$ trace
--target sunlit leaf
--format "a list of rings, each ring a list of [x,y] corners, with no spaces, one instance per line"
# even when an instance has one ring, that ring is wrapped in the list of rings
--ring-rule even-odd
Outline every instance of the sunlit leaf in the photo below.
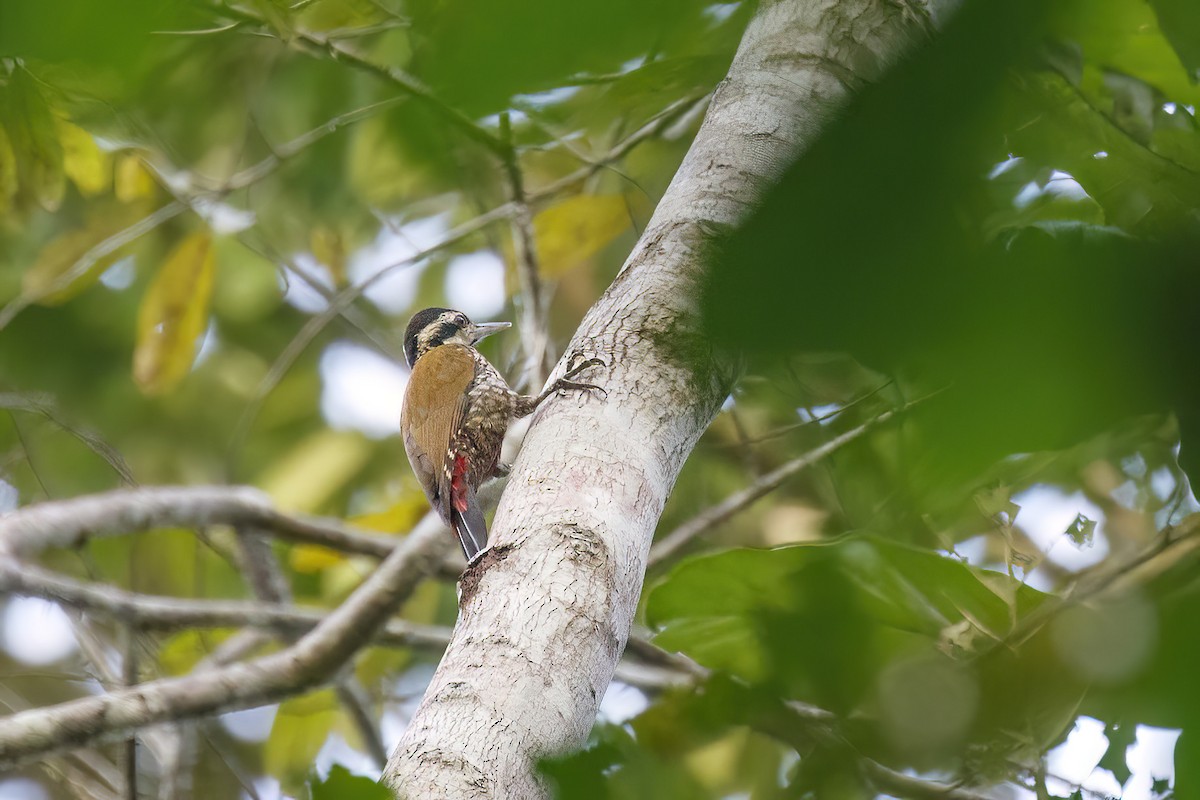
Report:
[[[345,555],[338,551],[318,545],[303,543],[297,545],[290,550],[289,563],[296,572],[310,574],[319,572],[335,564],[341,563],[345,559]]]
[[[98,195],[107,191],[112,181],[112,160],[109,154],[100,149],[93,137],[88,132],[65,120],[58,120],[58,129],[63,152],[63,168],[66,174],[75,184],[83,195],[88,196]]]
[[[584,195],[572,197],[537,214],[534,219],[536,243],[541,270],[546,276],[555,277],[592,257],[616,237],[630,228],[630,221],[624,198],[620,195]]]
[[[140,158],[134,153],[123,153],[117,156],[114,177],[114,195],[123,202],[131,203],[140,199],[153,197],[156,190],[156,184],[154,179],[142,164]]]
[[[171,252],[146,291],[139,309],[133,373],[137,385],[145,394],[160,394],[174,388],[189,371],[197,353],[198,341],[207,324],[214,269],[211,234],[205,231],[190,234]]]
[[[1150,4],[1155,11],[1160,28],[1167,39],[1171,43],[1183,64],[1195,81],[1200,75],[1200,15],[1195,4],[1188,0],[1150,0]]]
[[[386,509],[382,511],[356,515],[350,517],[346,520],[357,527],[387,533],[407,533],[416,522],[429,510],[428,501],[420,490],[412,488]]]
[[[187,674],[203,659],[211,654],[213,649],[232,633],[229,631],[197,630],[185,630],[170,636],[164,641],[159,650],[159,662],[166,674],[174,676]]]
[[[1170,99],[1180,102],[1200,102],[1200,91],[1161,30],[1152,4],[1138,0],[1103,0],[1084,4],[1062,4],[1059,9],[1066,12],[1056,19],[1056,34],[1079,45],[1085,59],[1114,71],[1139,78],[1155,86]],[[1081,13],[1081,6],[1086,6],[1088,11]],[[1161,3],[1163,7],[1173,4]]]

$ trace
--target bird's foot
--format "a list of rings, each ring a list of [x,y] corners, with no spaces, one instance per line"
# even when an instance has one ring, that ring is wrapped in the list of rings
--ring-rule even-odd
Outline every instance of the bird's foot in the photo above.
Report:
[[[566,371],[553,385],[552,391],[579,390],[600,392],[607,398],[607,390],[597,385],[569,380],[583,371],[593,367],[608,367],[602,359],[585,357],[582,352],[577,351],[571,354]]]
[[[602,367],[607,367],[607,364],[601,359],[593,357],[589,358],[585,357],[582,351],[576,351],[571,354],[566,371],[563,376],[564,379],[569,379],[581,372],[591,367],[597,366]]]

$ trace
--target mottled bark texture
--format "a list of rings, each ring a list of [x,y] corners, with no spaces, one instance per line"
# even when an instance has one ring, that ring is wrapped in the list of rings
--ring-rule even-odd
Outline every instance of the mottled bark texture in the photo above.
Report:
[[[580,377],[606,386],[607,396],[570,394],[550,401],[537,413],[492,526],[492,547],[462,579],[460,613],[453,639],[406,733],[389,761],[384,779],[402,798],[529,799],[545,796],[536,761],[583,744],[629,634],[657,521],[683,463],[729,391],[732,380],[699,332],[696,312],[705,248],[712,232],[739,222],[777,174],[810,142],[856,85],[878,78],[889,63],[926,34],[929,16],[925,6],[900,0],[784,0],[762,3],[684,161],[620,274],[587,315],[567,350],[605,359],[610,367]]]

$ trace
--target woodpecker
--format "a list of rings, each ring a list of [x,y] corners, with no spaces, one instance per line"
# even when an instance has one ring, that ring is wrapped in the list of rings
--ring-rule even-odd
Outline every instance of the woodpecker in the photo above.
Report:
[[[511,421],[530,415],[542,402],[563,389],[604,391],[599,386],[570,380],[585,369],[605,364],[598,359],[573,355],[565,375],[539,395],[520,395],[512,390],[496,368],[474,347],[482,338],[511,326],[508,322],[474,323],[462,312],[444,308],[428,308],[414,314],[407,327],[404,340],[405,357],[412,371],[405,391],[400,422],[406,452],[412,468],[433,508],[455,532],[469,564],[487,544],[487,529],[476,493],[483,481],[505,473],[499,461],[502,442]]]

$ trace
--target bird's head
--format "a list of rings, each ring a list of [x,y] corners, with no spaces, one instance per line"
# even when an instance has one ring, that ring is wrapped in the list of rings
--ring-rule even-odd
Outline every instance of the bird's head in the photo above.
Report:
[[[474,323],[462,312],[445,308],[428,308],[414,314],[406,329],[404,340],[405,355],[410,368],[414,366],[417,360],[432,348],[448,343],[472,346],[486,336],[509,327],[510,322]]]

